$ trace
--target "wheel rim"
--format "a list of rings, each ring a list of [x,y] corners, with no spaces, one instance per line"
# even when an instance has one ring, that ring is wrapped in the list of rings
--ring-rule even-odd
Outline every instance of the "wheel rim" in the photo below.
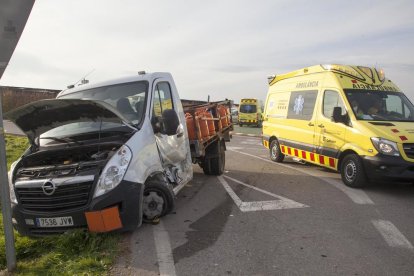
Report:
[[[272,159],[276,159],[277,157],[278,152],[277,145],[278,144],[276,144],[272,147],[271,152]]]
[[[353,182],[355,180],[357,173],[357,167],[355,163],[356,162],[351,161],[346,164],[344,173],[345,177],[348,182]]]
[[[143,204],[143,210],[144,216],[148,219],[152,219],[156,217],[160,217],[162,214],[164,209],[165,203],[164,197],[161,195],[156,191],[150,190],[151,191],[147,191],[144,193]]]

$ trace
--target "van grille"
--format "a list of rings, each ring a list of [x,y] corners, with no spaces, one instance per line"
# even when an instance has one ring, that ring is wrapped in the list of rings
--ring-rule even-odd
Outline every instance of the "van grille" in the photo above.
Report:
[[[407,157],[412,158],[414,159],[414,143],[405,143],[407,144],[403,144],[403,148],[405,153],[407,156]]]
[[[88,202],[91,191],[93,185],[93,181],[86,181],[88,182],[76,183],[72,183],[70,184],[57,186],[55,192],[51,195],[45,195],[41,186],[35,187],[16,187],[16,195],[21,205],[25,210],[51,212],[68,210],[85,206]]]

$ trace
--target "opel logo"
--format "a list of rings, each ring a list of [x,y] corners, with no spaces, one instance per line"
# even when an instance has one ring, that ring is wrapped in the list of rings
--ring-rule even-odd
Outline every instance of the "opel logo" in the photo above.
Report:
[[[52,180],[48,180],[44,182],[42,186],[42,189],[45,195],[49,195],[47,196],[53,195],[56,189],[56,187],[55,183],[52,182]]]

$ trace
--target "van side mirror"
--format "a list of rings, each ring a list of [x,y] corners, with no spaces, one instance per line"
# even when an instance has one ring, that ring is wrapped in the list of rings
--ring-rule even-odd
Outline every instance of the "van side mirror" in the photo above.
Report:
[[[166,109],[162,112],[163,130],[163,134],[165,134],[169,136],[177,134],[177,129],[179,125],[179,119],[177,114],[175,110],[171,109]]]

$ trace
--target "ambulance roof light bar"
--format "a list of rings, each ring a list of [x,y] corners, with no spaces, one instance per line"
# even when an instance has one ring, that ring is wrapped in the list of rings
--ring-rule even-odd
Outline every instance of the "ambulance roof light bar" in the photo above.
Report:
[[[340,65],[336,64],[323,64],[325,65],[321,65],[322,68],[329,71],[336,71],[344,73],[355,77],[360,79],[364,79],[360,73],[358,72],[353,68],[349,66]]]

